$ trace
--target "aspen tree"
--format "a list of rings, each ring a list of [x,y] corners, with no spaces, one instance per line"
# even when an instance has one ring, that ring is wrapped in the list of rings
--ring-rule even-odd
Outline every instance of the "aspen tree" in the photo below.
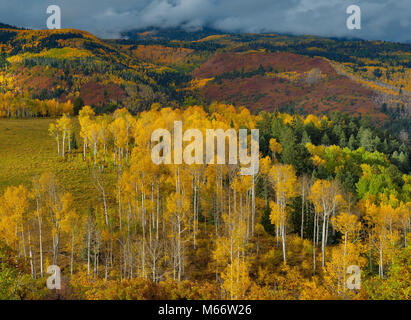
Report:
[[[57,145],[57,151],[59,157],[60,155],[60,141],[59,128],[55,125],[57,124],[51,123],[49,127],[49,135],[53,136],[55,138]]]
[[[276,196],[276,200],[270,204],[271,209],[271,213],[270,217],[273,224],[277,227],[282,239],[283,259],[284,263],[286,263],[286,237],[287,215],[287,209],[286,207],[289,200],[297,195],[297,178],[295,174],[294,168],[290,165],[275,164],[270,171],[270,175]]]
[[[79,117],[78,117],[81,128],[80,133],[80,135],[83,139],[83,159],[85,162],[86,158],[86,149],[88,145],[88,136],[89,126],[92,122],[93,117],[94,118],[95,114],[93,110],[90,106],[84,106],[79,112]]]
[[[82,215],[81,217],[74,208],[74,201],[73,197],[69,192],[63,195],[61,200],[63,205],[61,212],[64,213],[60,216],[61,222],[61,229],[64,233],[68,234],[70,239],[68,247],[70,248],[70,271],[71,277],[73,274],[74,255],[75,249],[75,241],[81,237],[81,230],[83,223]]]
[[[342,292],[346,292],[346,286],[347,268],[351,265],[360,265],[364,259],[360,259],[360,255],[363,251],[362,244],[355,244],[359,237],[359,233],[361,229],[361,223],[355,215],[343,212],[331,218],[331,222],[336,231],[343,233],[343,239],[344,243],[332,250],[332,254],[331,261],[328,263],[326,268],[331,278],[329,279],[332,283],[334,273],[334,281],[337,277],[337,287],[336,291],[339,296]],[[342,246],[343,250],[340,250]]]
[[[21,255],[22,252],[25,260],[27,258],[26,245],[26,236],[25,231],[27,226],[29,211],[28,213],[29,203],[29,193],[25,187],[21,185],[17,187],[9,187],[6,189],[2,198],[2,202],[0,220],[0,224],[3,237],[9,245],[18,250]]]
[[[66,138],[68,141],[70,146],[70,138],[72,130],[72,121],[65,113],[61,118],[57,120],[56,125],[57,131],[58,129],[61,133],[62,139],[62,156],[64,159],[65,155],[65,146]],[[70,151],[71,147],[69,147]]]
[[[321,214],[322,218],[322,234],[321,232],[322,240],[322,265],[324,268],[325,262],[325,248],[327,243],[328,235],[328,231],[329,219],[332,214],[335,214],[339,206],[343,206],[344,200],[342,197],[340,189],[335,181],[317,180],[311,188],[311,192],[309,198],[313,203],[315,207],[316,217],[317,223],[319,218],[318,214]],[[317,236],[319,231],[317,224],[316,228]],[[318,235],[317,238],[318,241]]]

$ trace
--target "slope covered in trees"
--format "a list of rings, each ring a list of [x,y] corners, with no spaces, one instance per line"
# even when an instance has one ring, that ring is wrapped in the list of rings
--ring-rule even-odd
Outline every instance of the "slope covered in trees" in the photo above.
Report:
[[[409,45],[402,44],[266,34],[221,34],[208,29],[191,34],[166,30],[145,30],[121,40],[103,40],[78,30],[32,31],[3,26],[0,30],[0,255],[0,299],[48,299],[55,296],[44,287],[48,265],[60,265],[64,277],[60,298],[107,299],[410,299],[410,263],[411,147],[409,137]],[[197,128],[204,136],[207,129],[259,129],[259,172],[250,176],[242,176],[238,164],[154,164],[151,158],[153,130],[162,128],[174,133],[175,122],[180,122],[183,130]],[[347,269],[357,265],[361,271],[361,288],[349,290]],[[189,147],[183,151],[194,161],[195,155]],[[178,153],[181,149],[174,144],[169,151]],[[187,147],[190,142],[186,138],[181,147]]]
[[[12,90],[15,94],[31,99],[54,99],[63,102],[69,100],[73,103],[80,97],[84,103],[91,104],[102,111],[115,109],[123,105],[135,111],[149,107],[153,102],[166,101],[165,96],[168,91],[156,78],[162,78],[158,75],[167,72],[156,67],[142,64],[134,57],[126,54],[114,45],[99,39],[86,32],[75,30],[44,30],[38,31],[30,30],[0,29],[0,50],[2,58],[1,63],[0,87],[2,92]]]
[[[71,29],[41,31],[1,28],[0,34],[0,87],[2,91],[12,90],[17,95],[32,99],[53,99],[63,102],[70,100],[73,104],[77,100],[93,107],[99,112],[111,112],[118,108],[125,107],[132,113],[148,109],[153,102],[174,107],[185,104],[219,101],[247,107],[254,111],[260,110],[323,114],[336,110],[364,115],[369,113],[379,123],[385,122],[386,128],[398,134],[403,130],[410,134],[410,90],[409,86],[410,60],[410,44],[291,36],[272,34],[225,34],[209,29],[188,31],[172,29],[152,29],[124,34],[125,38],[120,40],[101,40],[86,32]]]
[[[40,281],[47,264],[60,264],[65,275],[66,297],[96,299],[121,299],[127,296],[136,299],[165,298],[294,299],[343,298],[409,298],[408,279],[398,280],[398,273],[409,268],[409,249],[410,176],[405,173],[410,169],[386,154],[401,149],[400,142],[390,136],[383,136],[362,119],[339,114],[321,118],[311,115],[306,117],[264,113],[252,116],[247,109],[214,103],[205,110],[199,106],[177,109],[161,108],[158,104],[134,118],[123,108],[110,115],[97,115],[88,105],[81,110],[77,119],[64,116],[50,123],[50,146],[66,175],[46,170],[24,185],[8,185],[3,188],[0,215],[0,233],[11,255],[20,256],[28,268],[26,272]],[[238,165],[154,165],[151,159],[151,132],[157,128],[173,129],[174,121],[183,121],[183,128],[260,128],[260,172],[254,176],[240,176]],[[94,190],[85,202],[68,191],[69,172],[82,164],[87,166],[85,183]],[[357,264],[362,270],[362,290],[351,291],[345,286],[346,267]],[[73,131],[75,138],[74,146],[68,139]],[[343,138],[352,131],[349,141]]]

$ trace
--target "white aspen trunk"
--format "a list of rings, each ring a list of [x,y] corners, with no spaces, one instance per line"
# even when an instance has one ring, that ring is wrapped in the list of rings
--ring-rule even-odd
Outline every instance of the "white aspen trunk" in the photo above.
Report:
[[[302,204],[301,221],[301,239],[305,238],[304,237],[304,214],[305,196],[305,192],[304,179],[302,182]]]
[[[324,211],[323,221],[322,234],[322,267],[326,266],[325,265],[325,252],[326,230],[326,215]]]
[[[317,221],[316,223],[317,217],[317,213],[315,210],[314,220],[313,237],[313,273],[315,276],[316,268],[316,237]]]
[[[60,149],[59,136],[57,132],[56,139],[58,152],[58,156],[60,156]]]
[[[66,134],[66,130],[64,130],[62,141],[62,156],[65,157],[65,146]]]
[[[72,277],[73,274],[73,269],[74,247],[74,229],[72,233],[71,249],[70,264],[70,273]]]
[[[196,213],[197,215],[196,211],[197,207],[196,200],[197,202],[196,195],[196,179],[194,176],[194,188],[193,205],[194,216],[193,219],[193,248],[196,249]]]
[[[29,250],[29,256],[31,269],[31,273],[33,278],[36,278],[34,264],[32,251],[31,238],[31,233],[29,229],[28,234]]]
[[[25,238],[24,231],[23,231],[21,233],[22,238],[23,250],[24,260],[26,260],[27,256],[26,251]],[[22,231],[23,229],[23,227],[22,225]]]
[[[285,264],[286,262],[286,241],[285,230],[285,226],[283,222],[282,227],[282,240],[283,256],[283,260]]]
[[[96,164],[97,160],[97,142],[95,139],[94,146],[94,164]]]
[[[142,242],[142,276],[144,279],[145,275],[145,235],[146,231],[145,226],[146,226],[145,219],[145,202],[144,204],[145,196],[143,190],[144,189],[142,186],[142,218],[141,216],[142,222],[143,233]]]
[[[118,204],[119,220],[119,224],[120,234],[122,230],[122,215],[121,198],[121,192],[120,177],[120,173],[119,171],[118,184]]]
[[[156,208],[157,212],[156,225],[156,239],[158,242],[159,238],[159,209],[160,209],[159,207],[160,203],[159,198],[160,194],[159,196],[159,183],[157,183],[157,203]]]
[[[255,218],[255,176],[253,173],[252,180],[252,216],[251,233],[252,237],[254,236],[254,232]]]
[[[89,277],[90,273],[90,255],[91,247],[90,249],[91,243],[91,235],[90,228],[88,225],[88,232],[87,249],[87,274]]]
[[[40,274],[42,278],[43,276],[43,257],[42,238],[42,223],[40,214],[39,201],[40,200],[36,199],[37,207],[38,229],[39,227],[39,245],[40,263]]]
[[[379,260],[380,260],[379,264],[380,268],[379,267],[380,275],[381,280],[384,276],[383,269],[383,250],[381,242],[380,244],[380,255]]]
[[[106,197],[105,191],[103,186],[102,191],[103,199],[103,203],[105,212],[105,221],[107,227],[109,225],[108,216],[108,211]]]

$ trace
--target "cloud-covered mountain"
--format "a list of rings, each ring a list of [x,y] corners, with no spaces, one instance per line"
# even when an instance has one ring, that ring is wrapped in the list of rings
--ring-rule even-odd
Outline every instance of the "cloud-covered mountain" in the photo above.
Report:
[[[112,0],[56,0],[52,3],[58,5],[62,8],[62,26],[66,28],[76,28],[89,31],[101,37],[119,37],[122,31],[152,27],[175,27],[196,28],[206,26],[229,32],[275,32],[342,37],[354,37],[367,39],[397,41],[404,42],[408,40],[411,27],[411,2],[407,0],[351,0],[362,8],[362,30],[347,30],[346,25],[346,10],[351,1],[342,0],[223,0]],[[46,7],[51,3],[47,0],[34,1],[30,0],[8,1],[2,0],[0,4],[0,21],[10,24],[39,29],[46,27]]]

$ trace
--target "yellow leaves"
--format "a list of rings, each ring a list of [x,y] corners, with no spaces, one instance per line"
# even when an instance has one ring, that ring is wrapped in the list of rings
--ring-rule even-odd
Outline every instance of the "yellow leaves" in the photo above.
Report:
[[[373,90],[381,94],[391,96],[391,98],[399,98],[399,88],[403,87],[403,91],[411,92],[410,80],[411,78],[411,69],[409,68],[391,66],[383,67],[366,66],[360,69],[357,69],[354,73],[352,65],[346,64],[340,64],[333,61],[331,63],[338,72],[347,76],[352,80]],[[380,69],[381,73],[381,76],[377,78],[374,74],[374,69]],[[368,63],[373,64],[371,60],[365,59]]]
[[[322,145],[316,146],[311,143],[307,143],[306,146],[307,150],[313,155],[317,155],[318,156],[321,158],[324,156],[325,150],[325,146]]]
[[[315,182],[311,188],[311,192],[309,198],[313,203],[317,212],[322,213],[325,215],[330,215],[331,212],[336,211],[339,206],[341,207],[345,204],[338,185],[335,181],[329,181],[320,179]]]
[[[282,212],[280,207],[276,202],[272,201],[270,201],[270,210],[271,208],[270,218],[271,224],[272,224],[278,227],[281,223],[281,216]]]
[[[0,93],[0,117],[14,117],[19,118],[41,116],[48,116],[55,117],[65,114],[63,113],[73,114],[73,105],[71,101],[63,102],[59,102],[54,99],[46,100],[30,99],[22,95],[12,93],[13,88],[8,88],[11,89],[4,94]],[[10,83],[0,83],[0,85],[5,86],[10,85]]]
[[[312,123],[315,127],[320,128],[321,126],[321,122],[318,118],[318,117],[312,114],[309,114],[304,121],[304,125],[306,125],[310,123]]]
[[[187,89],[190,90],[200,89],[206,86],[207,83],[214,80],[214,77],[211,78],[197,79],[195,79],[191,80],[190,85],[189,89],[188,87]]]
[[[28,211],[29,205],[29,191],[23,186],[21,185],[17,187],[12,186],[7,188],[4,193],[4,194],[0,199],[0,234],[6,243],[13,242],[17,240],[19,236],[16,232],[20,232],[23,230],[24,224],[27,221],[29,213]]]
[[[272,138],[269,143],[270,147],[270,150],[274,153],[272,154],[278,153],[276,154],[281,154],[283,149],[280,143],[278,143],[276,139]]]
[[[8,187],[5,192],[3,198],[3,203],[6,209],[9,210],[9,214],[18,217],[18,219],[22,219],[24,214],[28,208],[29,191],[23,186],[21,185],[17,187]]]
[[[331,248],[331,256],[330,260],[326,262],[324,270],[324,280],[326,288],[330,291],[333,296],[351,296],[355,295],[355,292],[348,290],[347,285],[349,274],[347,274],[347,268],[352,265],[357,266],[361,269],[366,263],[366,259],[362,255],[365,247],[358,243],[356,244],[349,242],[346,244],[342,243],[335,247]]]
[[[282,119],[284,125],[289,125],[293,127],[295,124],[295,117],[292,115],[285,113],[284,114],[280,114],[280,116]]]
[[[61,198],[61,206],[60,210],[56,212],[56,216],[58,220],[60,220],[61,227],[62,231],[70,234],[76,230],[78,231],[81,227],[82,219],[81,217],[74,208],[74,199],[71,193],[65,193]]]
[[[331,218],[331,222],[335,230],[340,232],[342,233],[344,238],[348,237],[353,236],[360,231],[361,227],[361,223],[355,215],[344,212],[343,212]]]
[[[231,299],[237,300],[245,298],[247,289],[251,286],[251,281],[249,276],[248,267],[246,263],[237,257],[232,264],[229,264],[221,275],[223,281],[223,287],[226,292]]]
[[[363,175],[364,177],[369,179],[370,177],[371,179],[372,173],[372,167],[370,165],[366,164],[361,164],[360,166],[362,170]]]
[[[71,132],[73,125],[72,127],[72,122],[70,117],[67,116],[67,114],[63,114],[63,116],[59,119],[57,120],[56,124],[56,128],[63,132]]]
[[[109,242],[111,238],[111,234],[109,230],[105,229],[103,230],[102,231],[102,237],[103,241]]]
[[[326,161],[322,159],[317,155],[314,155],[314,156],[310,158],[314,165],[318,167],[320,166],[324,166],[326,163]]]
[[[58,133],[58,129],[55,123],[50,123],[49,128],[48,130],[50,135],[52,136],[56,136],[56,140],[57,139]]]
[[[298,183],[296,174],[294,169],[292,165],[288,165],[276,164],[271,168],[270,173],[270,177],[277,195],[277,198],[291,198],[297,195],[297,189]]]
[[[230,260],[230,253],[231,243],[233,239],[230,239],[226,237],[219,237],[216,239],[216,243],[215,248],[212,253],[213,258],[216,262],[217,264],[222,266],[227,264]]]
[[[260,173],[263,175],[268,175],[271,167],[271,158],[269,156],[263,157],[265,158],[260,157]]]
[[[115,141],[115,143],[116,147],[121,149],[125,148],[131,136],[131,131],[130,133],[131,126],[130,122],[128,118],[125,114],[118,112],[120,113],[118,113],[114,115],[115,119],[109,126],[109,131],[113,134]]]
[[[83,119],[87,118],[91,119],[90,118],[95,116],[95,112],[94,111],[90,106],[86,105],[79,111],[79,119]]]
[[[240,175],[236,177],[235,178],[232,183],[231,186],[232,189],[241,194],[243,194],[250,190],[252,186],[252,177],[250,176],[242,176]]]

